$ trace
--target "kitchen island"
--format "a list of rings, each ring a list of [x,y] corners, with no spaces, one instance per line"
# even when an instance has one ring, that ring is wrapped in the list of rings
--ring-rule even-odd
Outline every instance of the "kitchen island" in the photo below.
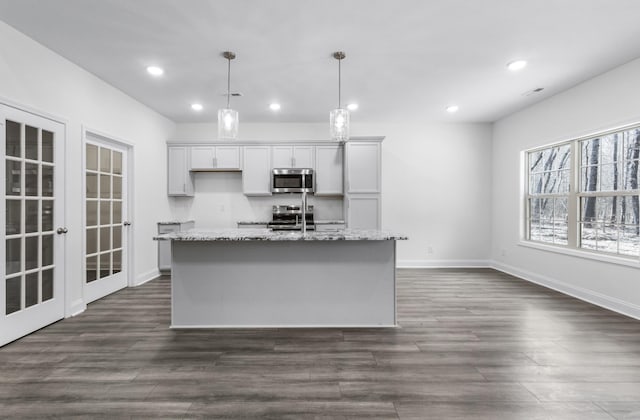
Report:
[[[396,240],[408,239],[403,236],[381,231],[349,230],[322,232],[274,232],[267,229],[226,229],[222,230],[193,230],[160,235],[154,239],[171,241],[172,247],[171,328],[295,327],[392,327],[396,325],[396,293],[395,286]]]

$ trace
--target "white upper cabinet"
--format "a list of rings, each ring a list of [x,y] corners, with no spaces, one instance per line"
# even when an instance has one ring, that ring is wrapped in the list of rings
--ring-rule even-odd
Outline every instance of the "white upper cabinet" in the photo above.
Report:
[[[271,195],[271,146],[266,146],[253,145],[249,146],[244,146],[243,158],[244,162],[244,168],[242,174],[243,193],[248,196],[262,196]]]
[[[241,159],[240,146],[223,146],[191,146],[191,170],[241,170]]]
[[[316,146],[315,155],[315,195],[343,195],[343,146],[337,145],[328,145]]]
[[[381,146],[380,142],[347,142],[345,152],[347,156],[346,175],[347,180],[346,185],[348,193],[379,193],[381,190]]]
[[[194,196],[194,185],[192,176],[189,171],[189,148],[182,146],[168,146],[168,194],[170,196]]]
[[[297,146],[285,145],[274,145],[272,148],[272,168],[314,168],[314,146],[301,145]]]
[[[214,169],[215,151],[215,146],[195,146],[190,148],[190,153],[191,163],[190,168],[191,170],[198,169]]]

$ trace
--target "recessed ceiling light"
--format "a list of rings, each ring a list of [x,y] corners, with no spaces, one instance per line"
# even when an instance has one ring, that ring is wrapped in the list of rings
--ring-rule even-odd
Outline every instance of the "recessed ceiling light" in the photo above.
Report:
[[[192,103],[191,106],[192,110],[197,111],[202,111],[203,109],[203,105],[198,103]]]
[[[157,66],[148,66],[146,70],[147,70],[148,73],[154,76],[160,76],[164,74],[164,70],[161,68]]]
[[[360,106],[356,103],[351,103],[347,105],[347,109],[351,111],[354,111],[358,109],[359,107]]]
[[[446,108],[446,111],[450,113],[454,113],[458,111],[459,109],[460,108],[456,105],[451,105]]]
[[[527,66],[527,62],[524,60],[517,60],[511,62],[507,64],[507,68],[511,71],[517,71],[522,69]]]
[[[281,109],[281,105],[278,103],[271,103],[269,106],[269,108],[273,111],[277,111]]]

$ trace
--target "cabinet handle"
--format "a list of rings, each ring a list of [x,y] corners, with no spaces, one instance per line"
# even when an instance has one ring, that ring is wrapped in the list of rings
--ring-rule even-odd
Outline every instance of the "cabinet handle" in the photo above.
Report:
[[[186,183],[183,183],[183,187],[182,191],[186,193]]]
[[[215,157],[213,157],[213,166],[214,168],[217,167],[217,158]]]
[[[296,166],[295,157],[292,157],[291,160],[292,167],[295,168]]]

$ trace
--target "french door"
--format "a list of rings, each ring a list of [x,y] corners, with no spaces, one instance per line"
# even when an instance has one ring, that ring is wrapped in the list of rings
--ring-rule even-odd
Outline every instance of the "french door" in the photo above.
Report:
[[[5,215],[2,219],[2,239],[0,243],[0,277],[3,283],[0,289],[0,346],[10,342],[58,320],[64,317],[65,276],[64,271],[64,243],[67,230],[64,226],[64,155],[65,141],[63,124],[15,108],[0,104],[0,146],[1,164],[0,172],[5,174],[5,180],[0,184],[1,210]]]
[[[85,242],[84,301],[88,303],[128,286],[128,225],[127,175],[128,155],[127,148],[101,136],[88,133],[85,136],[84,164],[85,188]]]

